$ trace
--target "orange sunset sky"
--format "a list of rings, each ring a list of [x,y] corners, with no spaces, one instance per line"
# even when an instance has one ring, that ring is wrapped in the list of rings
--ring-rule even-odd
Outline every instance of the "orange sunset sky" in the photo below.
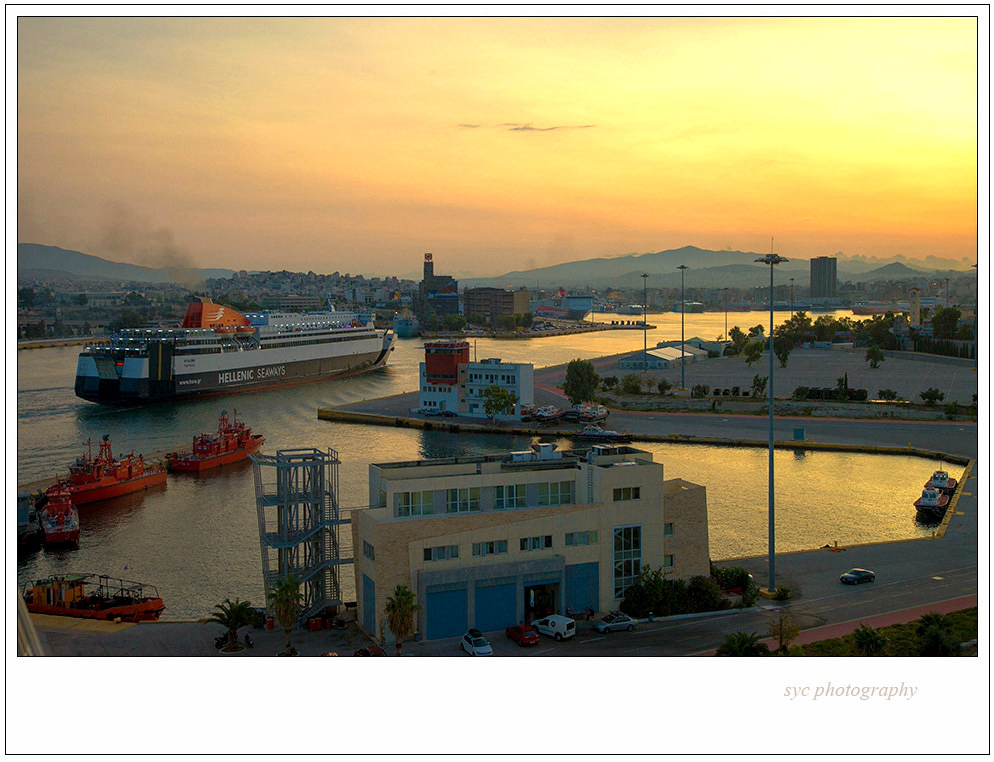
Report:
[[[691,246],[766,252],[775,236],[778,252],[797,258],[836,254],[920,258],[933,254],[970,264],[977,262],[978,22],[972,18],[63,18],[17,18],[17,241],[55,245],[119,261],[158,266],[180,259],[192,266],[416,276],[425,252],[434,252],[438,272],[481,276],[578,259]]]

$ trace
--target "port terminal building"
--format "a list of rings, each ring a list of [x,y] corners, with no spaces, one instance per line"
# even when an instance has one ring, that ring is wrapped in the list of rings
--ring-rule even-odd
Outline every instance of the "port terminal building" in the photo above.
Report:
[[[398,584],[414,590],[422,610],[417,613],[417,631],[424,640],[458,636],[471,627],[490,632],[552,612],[561,614],[590,607],[597,613],[617,608],[645,564],[679,578],[710,574],[706,488],[680,479],[664,480],[663,464],[655,462],[652,454],[627,445],[595,445],[589,449],[558,451],[553,444],[535,444],[529,452],[372,464],[369,471],[369,507],[351,512],[358,624],[369,636],[387,643],[395,641],[386,623],[385,604]]]
[[[499,358],[489,358],[474,362],[469,359],[469,341],[433,341],[425,344],[425,361],[419,365],[419,404],[422,411],[454,412],[461,416],[486,419],[483,391],[490,386],[498,386],[514,394],[518,400],[512,411],[494,416],[498,420],[521,420],[521,407],[532,405],[534,400],[534,376],[533,365],[529,363],[505,363]]]

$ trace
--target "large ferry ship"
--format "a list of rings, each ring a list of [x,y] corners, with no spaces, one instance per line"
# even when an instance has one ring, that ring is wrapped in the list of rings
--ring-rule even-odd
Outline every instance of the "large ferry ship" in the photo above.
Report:
[[[75,392],[81,398],[104,404],[129,404],[242,392],[358,374],[384,366],[396,340],[393,330],[376,331],[371,313],[346,311],[299,313],[268,311],[244,314],[203,297],[189,304],[182,325],[171,328],[126,329],[111,337],[110,343],[86,346],[78,359]]]

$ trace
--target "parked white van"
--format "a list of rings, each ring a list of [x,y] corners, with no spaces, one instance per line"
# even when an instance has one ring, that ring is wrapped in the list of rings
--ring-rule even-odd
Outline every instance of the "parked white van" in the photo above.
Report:
[[[558,641],[574,636],[576,632],[575,621],[571,618],[559,615],[550,615],[541,619],[533,621],[532,625],[542,634],[554,637]]]

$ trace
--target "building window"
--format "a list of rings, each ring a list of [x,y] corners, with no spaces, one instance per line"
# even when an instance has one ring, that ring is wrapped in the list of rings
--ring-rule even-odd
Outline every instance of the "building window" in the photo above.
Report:
[[[674,534],[674,525],[671,521],[664,524],[664,536],[668,537],[672,537]]]
[[[525,551],[547,549],[552,548],[553,544],[551,535],[545,535],[543,536],[520,538],[520,550]]]
[[[573,481],[562,481],[564,482],[544,483],[538,484],[538,505],[543,506],[573,504]]]
[[[619,600],[623,598],[628,587],[637,581],[641,568],[641,529],[639,525],[616,527],[614,531],[614,549],[613,553],[614,569],[614,599]]]
[[[447,505],[446,509],[447,513],[467,512],[480,510],[480,489],[477,487],[453,489],[447,490]]]
[[[572,546],[588,545],[597,543],[598,537],[597,531],[588,531],[584,532],[578,532],[566,533],[565,538],[565,545]]]
[[[508,553],[508,544],[506,540],[473,543],[473,549],[472,551],[474,556],[483,556]]]
[[[433,504],[433,491],[422,491],[418,492],[406,492],[397,494],[397,517],[403,517],[421,515],[429,515],[434,513]]]
[[[625,487],[621,488],[615,488],[613,491],[613,497],[614,501],[627,501],[640,499],[640,487]]]
[[[372,561],[375,560],[375,554],[373,545],[363,540],[363,555],[368,559]]]
[[[664,568],[672,568],[674,565],[674,555],[669,554],[664,556]]]
[[[458,559],[458,545],[450,545],[448,546],[426,547],[423,552],[423,557],[425,561],[436,561],[454,559]]]
[[[495,495],[494,510],[501,510],[519,508],[525,507],[525,485],[507,485],[495,487]]]

